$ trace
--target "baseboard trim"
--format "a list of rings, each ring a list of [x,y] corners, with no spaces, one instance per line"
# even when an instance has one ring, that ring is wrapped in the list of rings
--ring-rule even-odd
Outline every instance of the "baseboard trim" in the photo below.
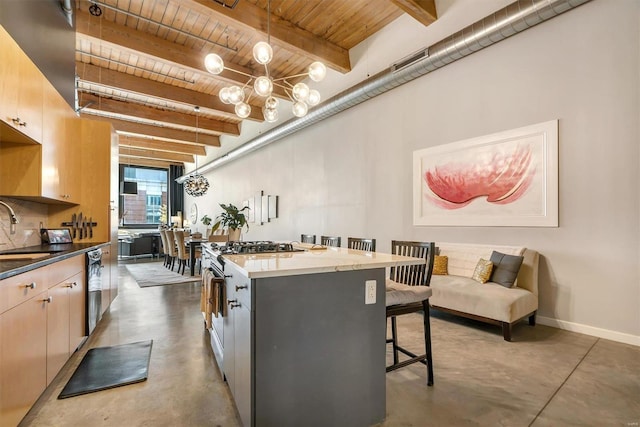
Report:
[[[636,346],[640,346],[640,336],[633,335],[605,329],[590,326],[556,319],[542,316],[536,316],[536,322],[543,325],[593,336]]]

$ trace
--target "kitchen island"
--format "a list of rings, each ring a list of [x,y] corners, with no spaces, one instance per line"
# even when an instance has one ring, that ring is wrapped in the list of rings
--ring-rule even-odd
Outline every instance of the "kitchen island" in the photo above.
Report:
[[[425,263],[423,259],[329,247],[323,250],[250,254],[220,254],[209,244],[203,244],[203,265],[213,268],[224,281],[220,307],[224,307],[221,316],[213,318],[211,329],[211,344],[219,366],[228,383],[244,426],[367,426],[383,421],[386,413],[385,378],[385,269],[389,267]]]

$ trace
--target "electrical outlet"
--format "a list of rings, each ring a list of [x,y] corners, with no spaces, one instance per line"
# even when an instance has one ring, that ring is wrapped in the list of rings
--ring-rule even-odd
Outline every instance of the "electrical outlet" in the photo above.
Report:
[[[376,280],[369,280],[365,281],[365,304],[375,304],[376,302]]]

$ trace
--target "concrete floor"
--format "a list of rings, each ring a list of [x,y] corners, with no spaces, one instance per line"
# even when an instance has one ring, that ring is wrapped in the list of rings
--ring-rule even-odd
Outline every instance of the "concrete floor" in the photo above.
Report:
[[[387,374],[387,418],[380,426],[567,426],[638,426],[640,422],[640,348],[538,325],[530,328],[525,322],[514,327],[512,343],[503,342],[500,328],[463,319],[432,311],[432,332],[435,373],[435,387],[426,387],[426,368],[422,365],[415,365]],[[230,394],[215,364],[199,311],[200,286],[192,284],[140,288],[121,265],[120,270],[120,293],[90,339],[69,361],[22,422],[22,426],[215,426],[233,427],[240,425]],[[149,372],[149,379],[145,382],[61,400],[56,398],[89,348],[154,339]],[[399,319],[400,338],[406,346],[420,351],[421,320],[419,315],[406,315]]]

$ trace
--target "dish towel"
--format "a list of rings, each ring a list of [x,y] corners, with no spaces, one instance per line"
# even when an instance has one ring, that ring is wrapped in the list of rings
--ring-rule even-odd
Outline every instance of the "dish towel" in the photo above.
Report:
[[[212,317],[211,317],[213,309],[211,302],[211,298],[213,291],[213,283],[215,283],[211,280],[213,277],[213,273],[207,268],[203,273],[202,278],[201,299],[200,303],[201,307],[201,312],[203,313],[205,321],[205,325],[207,329],[211,328]]]

